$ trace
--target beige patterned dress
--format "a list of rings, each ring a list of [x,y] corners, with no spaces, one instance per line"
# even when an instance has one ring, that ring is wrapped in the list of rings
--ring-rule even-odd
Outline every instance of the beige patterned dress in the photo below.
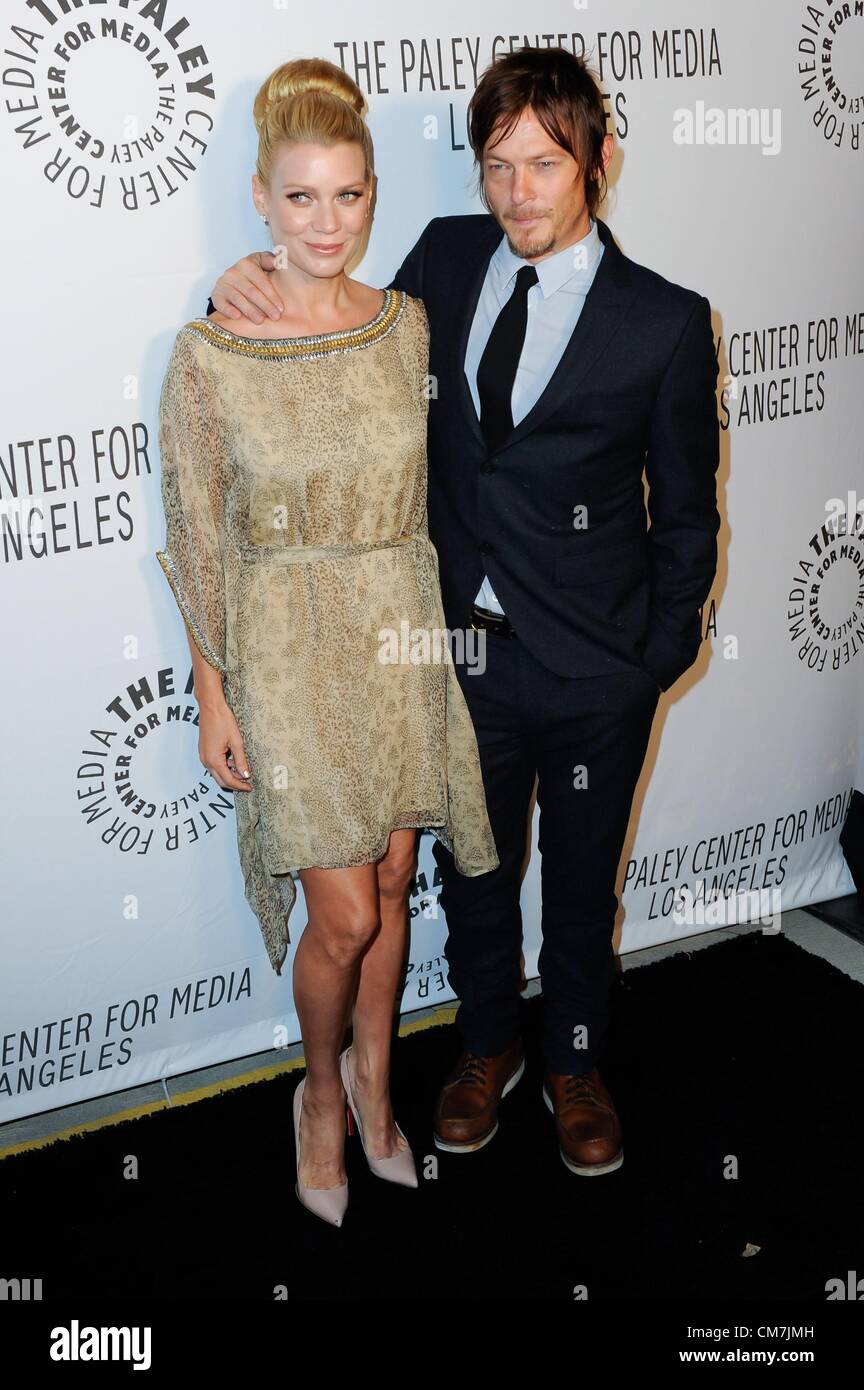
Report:
[[[363,865],[381,857],[394,827],[427,827],[453,854],[458,871],[474,877],[499,866],[488,817],[475,735],[446,640],[436,552],[428,536],[426,515],[428,322],[422,300],[388,288],[378,314],[364,326],[315,336],[272,340],[242,337],[202,316],[184,325],[176,335],[161,393],[159,429],[166,542],[157,556],[203,657],[222,673],[224,692],[244,738],[253,790],[235,794],[238,846],[247,900],[258,918],[271,964],[281,974],[298,868]]]

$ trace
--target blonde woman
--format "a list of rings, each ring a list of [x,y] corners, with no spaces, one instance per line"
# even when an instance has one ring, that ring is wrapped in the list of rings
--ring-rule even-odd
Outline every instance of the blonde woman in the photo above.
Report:
[[[362,248],[373,196],[373,150],[360,89],[341,69],[321,59],[284,63],[264,82],[253,105],[260,146],[251,192],[281,258],[273,275],[285,312],[262,325],[217,314],[192,320],[176,334],[159,405],[166,543],[158,555],[186,623],[200,714],[199,756],[220,786],[236,791],[238,848],[247,899],[258,917],[272,967],[281,974],[299,875],[308,917],[294,955],[293,987],[307,1070],[294,1096],[298,1197],[312,1212],[340,1226],[349,1200],[343,1155],[347,1120],[356,1119],[370,1168],[383,1178],[417,1187],[412,1151],[393,1116],[389,1093],[390,1039],[407,944],[407,891],[415,870],[417,827],[429,827],[467,877],[487,873],[500,863],[489,823],[475,734],[446,642],[431,640],[394,660],[392,634],[445,632],[436,552],[427,535],[426,495],[428,324],[422,301],[398,289],[375,290],[345,273]],[[340,1054],[349,1017],[354,1041]]]

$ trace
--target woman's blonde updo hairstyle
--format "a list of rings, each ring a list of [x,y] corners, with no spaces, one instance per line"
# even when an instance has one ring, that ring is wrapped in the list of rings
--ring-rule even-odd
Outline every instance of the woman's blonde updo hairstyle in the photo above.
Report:
[[[315,143],[328,146],[344,142],[358,142],[363,149],[365,160],[364,182],[370,183],[374,174],[374,155],[371,134],[364,118],[366,100],[357,83],[339,67],[326,59],[304,58],[289,61],[281,65],[264,81],[255,98],[252,114],[259,134],[259,143],[256,172],[262,185],[269,190],[274,152],[283,142]]]

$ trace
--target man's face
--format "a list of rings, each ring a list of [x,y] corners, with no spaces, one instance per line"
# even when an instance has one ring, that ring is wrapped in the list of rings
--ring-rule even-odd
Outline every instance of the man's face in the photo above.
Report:
[[[584,190],[584,173],[574,158],[547,134],[530,107],[526,107],[507,139],[490,139],[484,152],[483,173],[486,198],[493,213],[506,234],[511,252],[531,263],[555,253],[587,234],[590,224]]]

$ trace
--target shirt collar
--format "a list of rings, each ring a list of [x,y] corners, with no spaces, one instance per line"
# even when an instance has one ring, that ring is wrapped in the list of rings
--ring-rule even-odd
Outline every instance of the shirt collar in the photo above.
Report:
[[[603,248],[599,235],[595,219],[590,219],[590,228],[584,237],[551,256],[546,257],[535,265],[543,298],[547,299],[566,284],[569,291],[585,290],[590,284]],[[529,263],[511,251],[505,234],[494,254],[493,259],[499,292],[503,296],[519,269]],[[583,266],[577,256],[579,248],[583,249],[585,261]]]

